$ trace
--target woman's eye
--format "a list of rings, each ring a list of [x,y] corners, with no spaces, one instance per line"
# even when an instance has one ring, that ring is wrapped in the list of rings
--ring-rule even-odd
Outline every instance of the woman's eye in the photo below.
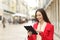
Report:
[[[36,16],[40,16],[42,15],[38,15]]]

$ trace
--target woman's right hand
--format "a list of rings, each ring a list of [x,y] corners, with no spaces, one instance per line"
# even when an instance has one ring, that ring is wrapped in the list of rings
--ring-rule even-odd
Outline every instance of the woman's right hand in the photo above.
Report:
[[[28,36],[31,36],[32,34],[32,32],[30,30],[28,33]]]
[[[36,30],[37,33],[41,32],[39,31],[41,30]]]

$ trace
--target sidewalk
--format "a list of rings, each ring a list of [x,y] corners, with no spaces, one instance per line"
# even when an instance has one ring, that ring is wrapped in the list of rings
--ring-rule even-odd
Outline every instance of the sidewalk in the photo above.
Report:
[[[27,26],[30,22],[29,23],[19,24],[15,25],[17,24],[13,25],[15,24],[8,24],[7,22],[6,27],[4,30],[1,24],[0,27],[0,40],[26,40],[27,32],[25,28],[23,26],[27,24]],[[54,36],[54,40],[59,40],[58,36],[55,34]],[[30,23],[30,25],[31,25],[31,24]],[[22,36],[22,34],[23,34],[23,35]]]
[[[54,40],[60,40],[60,39],[55,33],[54,38]]]

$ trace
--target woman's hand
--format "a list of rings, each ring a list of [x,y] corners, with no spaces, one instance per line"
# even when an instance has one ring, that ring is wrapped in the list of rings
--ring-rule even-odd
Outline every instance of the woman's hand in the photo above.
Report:
[[[40,31],[41,30],[37,30],[35,31],[39,33]]]
[[[31,36],[32,34],[32,32],[30,30],[28,33],[28,36]]]

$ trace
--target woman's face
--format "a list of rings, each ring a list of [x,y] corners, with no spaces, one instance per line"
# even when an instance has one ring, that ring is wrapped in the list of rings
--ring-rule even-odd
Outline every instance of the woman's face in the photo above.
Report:
[[[37,11],[36,16],[37,19],[40,23],[43,19],[43,17],[41,13],[42,12]]]

